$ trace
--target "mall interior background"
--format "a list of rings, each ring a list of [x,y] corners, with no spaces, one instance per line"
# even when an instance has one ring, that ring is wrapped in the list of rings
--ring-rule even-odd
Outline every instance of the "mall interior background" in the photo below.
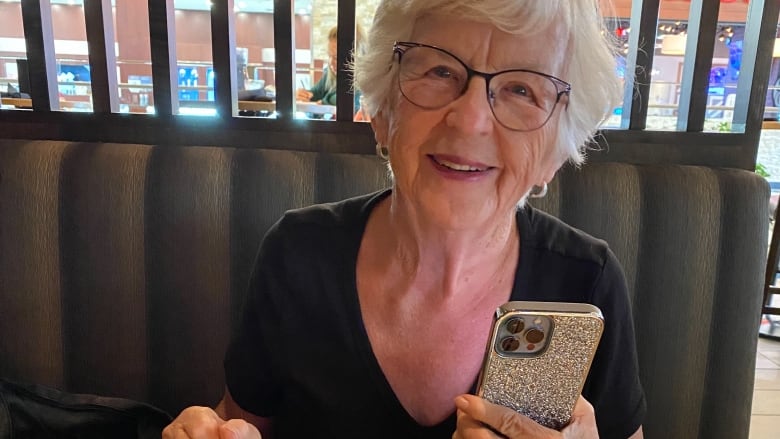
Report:
[[[174,0],[175,33],[180,109],[181,114],[213,114],[214,95],[209,0]],[[154,109],[147,0],[113,0],[112,7],[120,101],[120,112],[153,113]],[[647,130],[675,130],[687,34],[689,0],[662,0],[651,77]],[[748,0],[721,0],[711,73],[705,131],[730,132],[734,99],[741,65],[742,41],[749,4]],[[89,63],[84,14],[81,0],[51,0],[51,13],[60,96],[64,111],[91,111]],[[234,10],[238,88],[273,97],[275,91],[274,68],[273,0],[236,0]],[[337,21],[338,0],[294,0],[296,86],[308,87],[320,79],[327,59],[327,34]],[[26,54],[20,0],[0,0],[0,91],[19,91],[24,88],[24,59]],[[768,178],[775,186],[780,185],[780,128],[777,124],[767,123],[762,133],[757,162],[769,174]],[[604,10],[608,24],[618,41],[628,47],[631,0],[614,0]],[[778,120],[780,101],[780,43],[775,49],[765,107],[765,119],[769,122]],[[356,0],[356,23],[368,30],[378,0]],[[604,124],[605,128],[619,128],[621,107]],[[623,74],[624,59],[618,56],[618,73]]]

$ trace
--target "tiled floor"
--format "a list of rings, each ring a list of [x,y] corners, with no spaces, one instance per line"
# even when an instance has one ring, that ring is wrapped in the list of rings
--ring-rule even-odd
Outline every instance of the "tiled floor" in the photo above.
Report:
[[[780,341],[764,338],[759,338],[755,375],[755,384],[753,398],[751,423],[749,439],[777,439],[780,435]]]

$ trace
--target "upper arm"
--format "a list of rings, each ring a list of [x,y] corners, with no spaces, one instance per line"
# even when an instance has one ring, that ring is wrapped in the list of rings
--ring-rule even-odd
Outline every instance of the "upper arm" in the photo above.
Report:
[[[642,426],[640,426],[636,432],[629,437],[629,439],[644,439]]]
[[[224,420],[235,419],[242,419],[256,426],[261,434],[263,439],[273,439],[273,418],[261,417],[244,410],[234,401],[227,388],[222,399],[214,411]]]

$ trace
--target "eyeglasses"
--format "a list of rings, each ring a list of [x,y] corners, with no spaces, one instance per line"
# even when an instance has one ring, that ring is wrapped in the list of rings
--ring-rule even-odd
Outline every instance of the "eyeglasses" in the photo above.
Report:
[[[534,131],[547,123],[561,99],[565,96],[567,104],[571,88],[570,84],[553,76],[534,71],[522,69],[514,69],[491,73],[487,73],[474,70],[457,57],[446,50],[433,46],[410,42],[396,42],[393,46],[393,50],[398,56],[399,70],[399,86],[402,94],[410,102],[419,107],[432,110],[440,108],[456,100],[465,93],[472,78],[478,76],[485,79],[488,102],[495,118],[502,126],[515,131]]]

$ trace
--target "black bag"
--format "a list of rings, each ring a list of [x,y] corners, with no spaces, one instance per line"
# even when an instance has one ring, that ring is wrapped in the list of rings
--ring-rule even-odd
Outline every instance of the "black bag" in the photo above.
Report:
[[[0,439],[93,439],[114,438],[119,439],[152,438],[159,439],[163,428],[173,419],[165,412],[148,404],[127,399],[68,393],[40,385],[18,384],[0,378]]]

